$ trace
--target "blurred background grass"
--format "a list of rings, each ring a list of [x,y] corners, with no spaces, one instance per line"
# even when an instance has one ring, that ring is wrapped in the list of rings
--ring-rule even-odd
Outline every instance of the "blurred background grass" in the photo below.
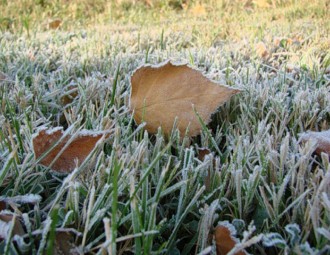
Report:
[[[1,10],[0,17],[0,29],[11,31],[38,30],[45,30],[49,28],[49,23],[55,20],[61,20],[60,29],[68,30],[81,27],[100,25],[114,25],[123,24],[150,25],[161,22],[175,22],[179,23],[185,19],[197,18],[203,20],[218,21],[220,20],[227,24],[237,21],[243,22],[255,17],[260,21],[260,26],[264,26],[264,23],[271,23],[279,21],[288,22],[306,17],[311,17],[314,19],[323,19],[329,26],[328,17],[329,1],[283,0],[235,0],[231,1],[227,0],[208,0],[204,1],[188,0],[116,0],[112,1],[100,0],[12,0],[0,0],[0,6]],[[236,26],[233,30],[240,30]],[[260,19],[267,16],[266,20]]]

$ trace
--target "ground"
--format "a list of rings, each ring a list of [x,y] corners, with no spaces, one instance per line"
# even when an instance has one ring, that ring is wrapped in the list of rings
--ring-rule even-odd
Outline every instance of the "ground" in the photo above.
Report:
[[[217,224],[227,224],[236,229],[238,246],[253,254],[330,254],[330,191],[329,156],[313,154],[316,145],[311,142],[301,143],[298,135],[309,130],[315,131],[328,130],[330,125],[330,41],[329,2],[309,0],[235,1],[223,0],[191,1],[150,1],[60,0],[56,1],[38,0],[12,1],[0,0],[0,31],[0,163],[1,225],[9,228],[7,232],[0,233],[0,253],[15,254],[67,253],[71,248],[78,253],[95,254],[216,254],[216,243],[213,236]],[[129,108],[130,78],[135,69],[144,64],[158,64],[168,60],[177,63],[187,63],[218,83],[242,90],[214,114],[211,122],[198,137],[181,139],[176,129],[167,139],[161,134],[149,134],[134,122]],[[112,129],[113,135],[93,151],[85,163],[68,175],[59,174],[42,165],[35,156],[32,140],[40,126],[53,127],[63,126],[68,133],[74,134],[83,129],[98,131]],[[207,147],[212,152],[202,159],[200,147]]]

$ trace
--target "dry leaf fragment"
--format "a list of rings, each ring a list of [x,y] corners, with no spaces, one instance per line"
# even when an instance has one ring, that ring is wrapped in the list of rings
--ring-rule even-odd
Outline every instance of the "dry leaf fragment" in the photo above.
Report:
[[[210,149],[206,147],[201,147],[203,148],[198,147],[197,150],[198,155],[197,156],[199,160],[204,161],[205,157],[210,154],[211,154],[211,153]]]
[[[257,43],[255,48],[256,52],[257,55],[261,58],[267,58],[270,54],[269,50],[268,50],[266,45],[264,44],[266,43],[260,42],[258,43]]]
[[[78,95],[78,86],[76,85],[71,85],[73,84],[69,85],[65,88],[65,92],[63,94],[60,99],[62,105],[65,106],[73,102],[73,101]]]
[[[11,222],[13,221],[14,217],[14,215],[12,214],[1,212],[0,215],[0,241],[4,239],[5,239],[9,238],[11,226]],[[19,217],[16,216],[15,218],[13,230],[12,234],[21,236],[25,234],[25,232],[19,220]]]
[[[11,222],[14,221],[13,231],[12,232],[12,236],[17,235],[21,236],[25,234],[23,227],[20,221],[21,217],[20,218],[21,213],[19,211],[17,206],[20,204],[38,204],[41,200],[41,196],[34,194],[27,194],[25,195],[20,195],[12,197],[0,196],[0,240],[8,238],[10,234],[10,230],[12,227]],[[15,212],[9,210],[14,208]]]
[[[79,253],[77,248],[75,244],[74,243],[74,237],[71,232],[65,231],[57,231],[55,235],[55,243],[53,253],[55,255],[67,254],[78,255]]]
[[[130,108],[134,113],[134,119],[139,124],[145,121],[147,130],[151,133],[156,133],[159,126],[163,128],[165,135],[169,135],[177,117],[177,126],[182,136],[186,131],[187,127],[189,126],[188,136],[197,136],[201,130],[201,125],[193,109],[194,106],[206,125],[211,120],[211,116],[217,109],[221,105],[228,101],[232,95],[239,93],[240,90],[221,85],[214,82],[205,77],[197,70],[191,68],[186,65],[173,65],[170,61],[160,66],[142,66],[135,71],[131,78],[131,91]]]
[[[110,133],[102,132],[93,132],[84,130],[78,133],[72,141],[67,145],[72,136],[67,136],[62,139],[63,134],[63,130],[60,126],[59,128],[47,129],[41,129],[38,133],[34,135],[33,140],[33,145],[35,156],[37,159],[47,152],[51,149],[47,155],[41,159],[39,163],[45,166],[51,167],[54,170],[60,172],[65,173],[73,171],[75,167],[80,165],[94,148],[96,144],[104,135],[108,136]],[[59,152],[63,149],[64,146],[66,146],[62,153],[58,156]],[[55,146],[54,146],[59,140],[60,142]],[[55,160],[54,162],[55,157],[59,157]]]
[[[302,142],[308,142],[306,141],[311,140],[315,141],[316,145],[316,147],[315,152],[319,155],[321,155],[322,152],[328,154],[330,157],[330,130],[326,130],[328,131],[315,132],[311,132],[311,131],[301,134],[300,133],[300,138]]]
[[[273,41],[274,46],[279,47],[281,43],[281,41],[285,38],[279,37],[275,37]]]
[[[61,26],[62,20],[60,19],[55,19],[51,21],[48,23],[48,28],[51,29],[55,29],[59,28],[60,24]]]
[[[10,238],[9,237],[11,228],[12,228],[11,222],[14,220],[14,224],[13,228],[12,235],[17,235],[21,236],[25,234],[25,232],[21,223],[19,219],[20,217],[16,214],[7,210],[6,211],[7,206],[7,202],[6,202],[4,197],[1,197],[0,200],[0,241],[4,239]]]
[[[216,244],[216,249],[217,255],[225,255],[231,251],[238,242],[237,238],[235,237],[236,233],[234,226],[227,222],[223,222],[218,225],[215,229],[215,235],[214,233]],[[246,251],[240,251],[236,253],[234,254],[236,255],[246,255]]]

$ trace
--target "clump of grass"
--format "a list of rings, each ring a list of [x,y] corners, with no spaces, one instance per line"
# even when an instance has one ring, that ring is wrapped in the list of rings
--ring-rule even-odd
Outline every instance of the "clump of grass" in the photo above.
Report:
[[[92,7],[86,17],[78,16],[68,7],[57,6],[58,2],[41,1],[36,5],[29,4],[19,18],[13,11],[23,9],[15,2],[3,6],[0,37],[0,81],[0,170],[0,196],[9,197],[30,194],[40,195],[41,199],[33,205],[27,204],[17,205],[16,211],[26,233],[23,237],[8,238],[0,243],[0,251],[8,253],[40,253],[52,250],[56,245],[56,233],[61,229],[71,229],[77,251],[84,253],[140,254],[167,253],[189,254],[215,251],[214,244],[209,237],[218,221],[229,221],[236,227],[242,246],[254,254],[328,254],[330,242],[328,227],[330,223],[329,181],[329,160],[327,156],[315,157],[313,144],[299,144],[299,133],[309,130],[329,130],[330,117],[329,78],[329,24],[324,22],[326,1],[297,3],[272,0],[276,6],[267,9],[225,1],[220,6],[211,1],[204,4],[209,16],[194,17],[186,10],[173,10],[165,6],[161,7],[163,18],[153,18],[159,7],[133,6],[120,14],[117,21],[110,13],[115,4],[102,10]],[[169,139],[164,139],[160,130],[155,136],[143,131],[143,125],[136,126],[128,109],[131,72],[144,63],[159,63],[168,59],[188,63],[200,69],[211,78],[243,90],[213,116],[213,122],[203,130],[200,136],[189,141],[180,139],[175,129]],[[110,121],[114,123],[114,137],[91,153],[85,163],[68,176],[59,176],[48,169],[39,165],[33,155],[32,136],[40,125],[56,126],[65,125],[73,134],[81,128],[101,130],[109,126]],[[61,15],[64,25],[56,31],[46,30],[39,18],[46,18],[49,13]],[[65,106],[60,99],[72,85],[79,95]],[[213,152],[203,160],[198,159],[197,146],[211,148]],[[270,52],[266,57],[259,56],[255,48],[261,40]],[[29,16],[28,22],[23,26],[17,21]],[[213,12],[207,7],[214,4],[216,8]],[[13,20],[9,25],[2,22],[6,19]],[[95,166],[88,165],[89,161],[97,162]],[[107,7],[106,2],[100,1],[100,5]],[[119,26],[109,25],[110,20]]]

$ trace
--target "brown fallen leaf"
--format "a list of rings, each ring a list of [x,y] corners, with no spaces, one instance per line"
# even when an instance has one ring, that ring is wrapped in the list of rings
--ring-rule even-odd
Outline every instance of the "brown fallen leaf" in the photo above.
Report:
[[[210,149],[209,149],[205,147],[199,148],[201,147],[197,147],[197,154],[198,152],[197,156],[199,160],[204,161],[205,157],[210,154],[211,154],[211,153]]]
[[[240,92],[240,90],[218,84],[210,80],[201,74],[201,72],[191,68],[186,65],[174,65],[170,62],[158,66],[142,66],[135,71],[131,78],[131,88],[130,109],[134,114],[135,121],[139,124],[145,121],[147,130],[151,133],[156,133],[159,126],[162,127],[164,133],[168,136],[171,132],[176,118],[177,118],[177,126],[182,136],[189,125],[188,136],[195,136],[199,134],[201,130],[201,126],[199,121],[193,108],[194,107],[201,117],[205,124],[208,124],[211,119],[211,115],[223,104],[229,100],[231,96]]]
[[[55,29],[59,28],[62,22],[62,20],[60,19],[55,19],[51,21],[48,23],[48,28],[51,29]]]
[[[260,58],[264,58],[264,59],[268,57],[270,54],[269,50],[268,50],[266,45],[264,44],[266,43],[260,42],[256,44],[255,49],[256,53]]]
[[[79,254],[78,250],[75,244],[74,243],[74,238],[73,234],[67,231],[57,231],[55,235],[55,243],[53,253],[55,255],[70,254],[74,255]]]
[[[109,133],[101,132],[82,131],[78,133],[75,138],[71,141],[69,145],[66,145],[72,136],[68,136],[62,139],[62,141],[53,148],[54,144],[62,138],[63,134],[63,130],[60,126],[60,128],[46,129],[41,129],[38,133],[34,135],[33,140],[33,145],[35,156],[37,159],[49,150],[52,149],[45,157],[41,159],[39,163],[52,169],[59,172],[65,173],[73,171],[75,167],[80,165],[94,148],[96,144],[104,135],[109,136]],[[68,146],[64,150],[59,157],[58,155],[64,146]],[[58,156],[58,158],[55,161],[53,160]]]
[[[233,228],[235,227],[228,223],[226,224],[222,224],[218,225],[215,229],[215,234],[214,234],[216,245],[216,251],[217,255],[225,255],[231,251],[234,247],[238,241],[235,236],[235,232],[237,231]],[[246,251],[240,251],[236,253],[234,254],[236,255],[246,255]]]
[[[305,133],[300,134],[300,140],[303,142],[308,142],[306,141],[311,140],[315,141],[316,145],[316,147],[315,152],[319,155],[321,155],[322,152],[328,154],[330,157],[330,130],[326,130],[328,131],[314,132],[310,131]]]
[[[19,208],[22,205],[29,205],[27,204],[33,205],[37,204],[42,200],[41,196],[34,194],[27,194],[23,195],[19,195],[11,197],[4,196],[0,196],[0,241],[13,237],[12,241],[15,240],[14,235],[22,236],[26,234],[26,233],[21,222],[23,221],[21,217],[22,213]],[[12,227],[12,234],[10,232]]]
[[[73,101],[78,95],[78,86],[76,85],[69,85],[65,88],[65,92],[61,95],[60,100],[62,105],[65,106],[73,102]]]
[[[21,223],[20,222],[20,217],[16,214],[7,210],[6,211],[7,205],[8,205],[6,201],[2,200],[0,200],[0,241],[9,238],[11,226],[11,223],[14,219],[14,223],[12,235],[19,235],[21,236],[25,234],[25,232]],[[2,196],[1,199],[3,199]]]
[[[11,222],[13,221],[14,215],[12,214],[6,213],[2,213],[1,211],[0,216],[0,241],[4,239],[10,238],[9,237],[9,233],[11,226]],[[25,234],[25,232],[19,220],[19,216],[18,218],[16,215],[15,220],[12,235],[17,235],[21,236]]]

